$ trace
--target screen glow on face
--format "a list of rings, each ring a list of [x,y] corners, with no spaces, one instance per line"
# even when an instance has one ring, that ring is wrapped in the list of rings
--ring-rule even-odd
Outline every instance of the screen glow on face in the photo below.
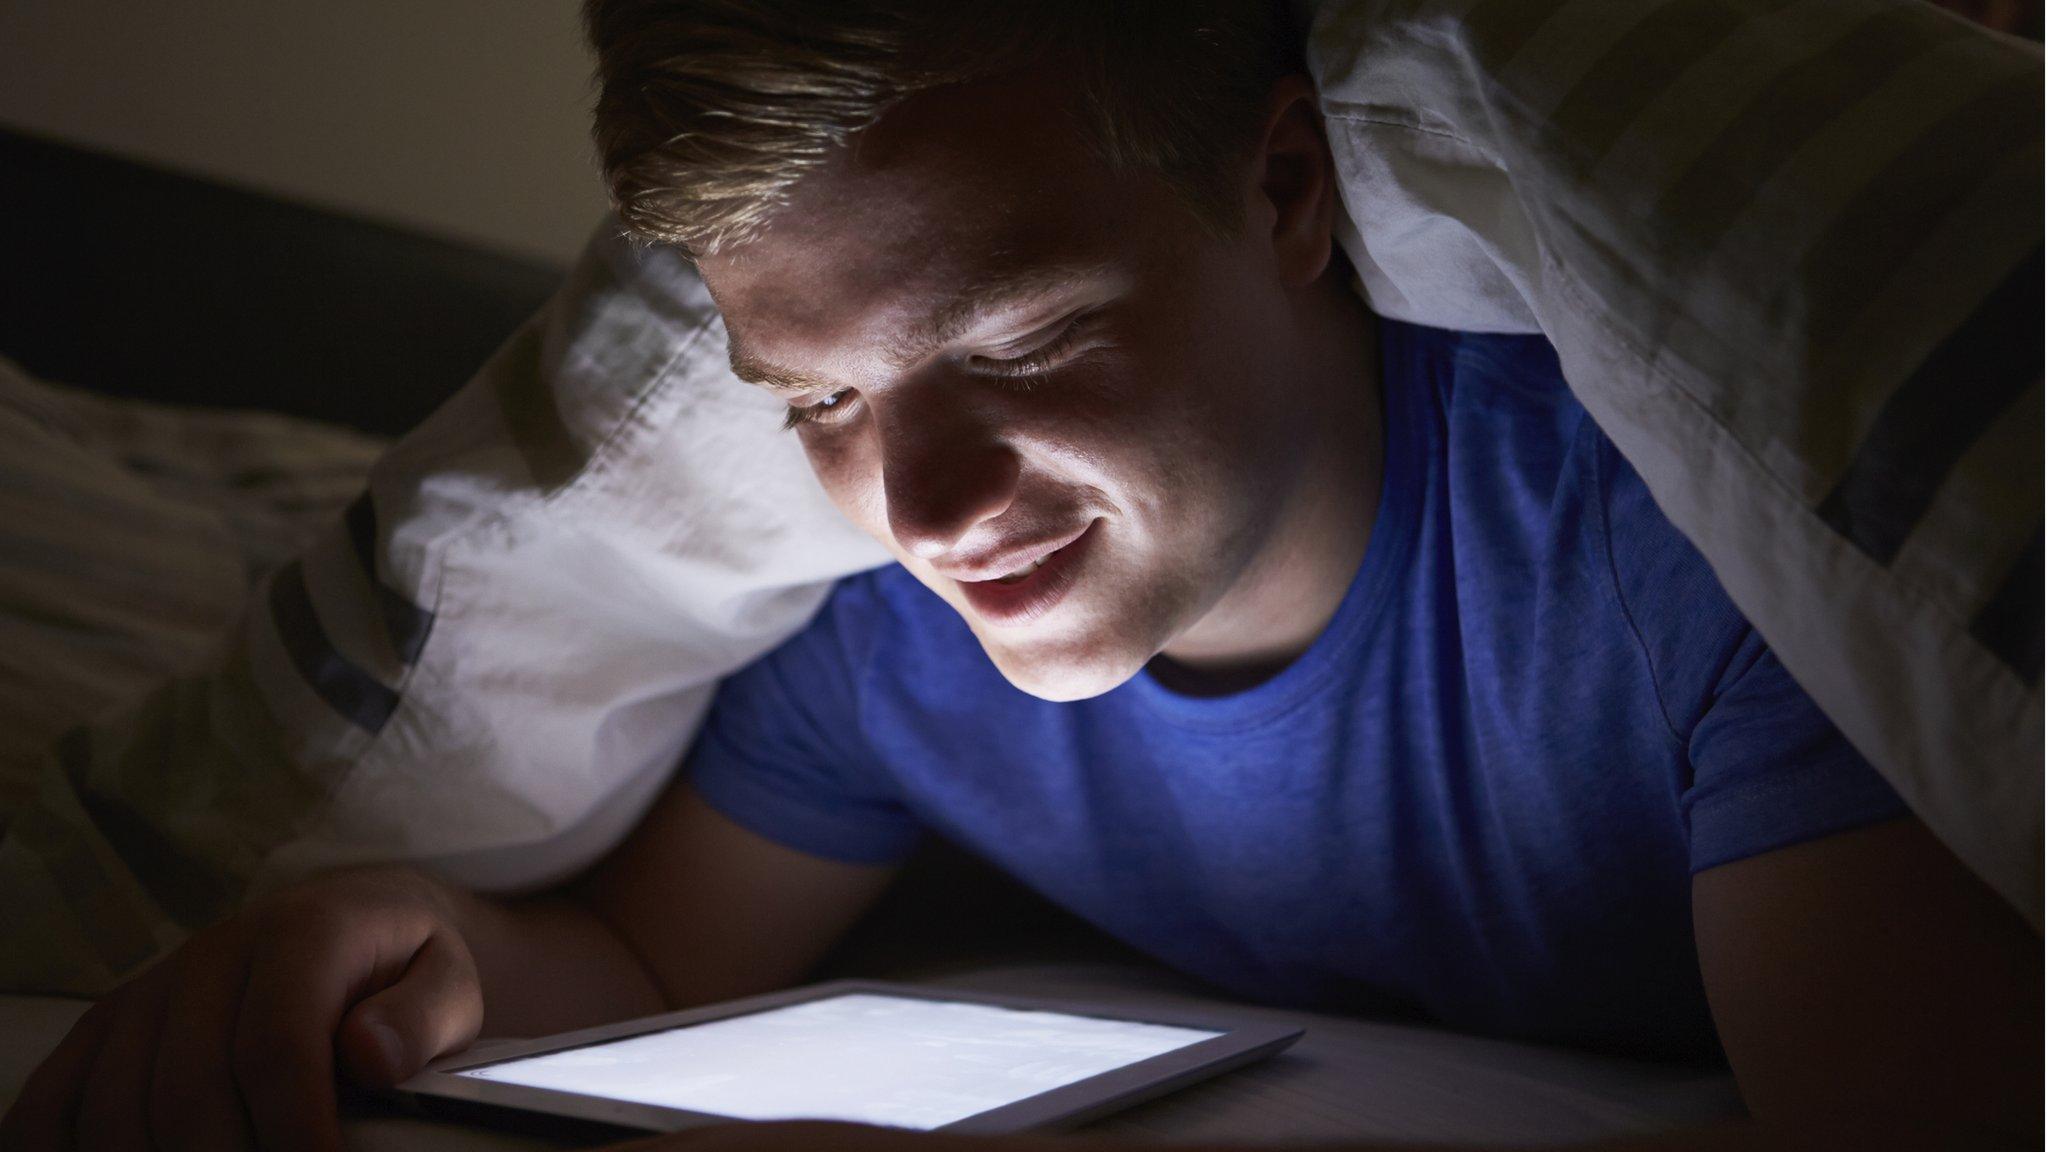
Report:
[[[921,1129],[934,1128],[1221,1035],[1217,1032],[975,1004],[856,993],[465,1070],[454,1075],[751,1120],[830,1119]]]

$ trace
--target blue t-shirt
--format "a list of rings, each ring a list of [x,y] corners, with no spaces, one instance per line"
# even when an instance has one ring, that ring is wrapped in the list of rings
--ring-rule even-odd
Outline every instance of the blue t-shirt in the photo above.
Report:
[[[1690,927],[1690,875],[1705,868],[1901,814],[1904,805],[1794,683],[1563,383],[1554,353],[1542,338],[1467,334],[1380,322],[1386,477],[1366,556],[1334,618],[1308,651],[1269,681],[1227,697],[1178,696],[1146,673],[1093,700],[1049,704],[1009,686],[952,609],[897,566],[843,582],[807,630],[724,685],[688,768],[702,797],[739,824],[795,849],[850,862],[898,861],[931,829],[978,853],[1061,905],[1174,967],[1252,999],[1372,1012],[1407,1007],[1463,1030],[1654,1053],[1710,1054],[1715,1046]]]

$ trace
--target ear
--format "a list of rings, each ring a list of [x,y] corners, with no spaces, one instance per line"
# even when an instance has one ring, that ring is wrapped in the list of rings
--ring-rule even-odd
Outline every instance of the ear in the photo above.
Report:
[[[1246,219],[1252,228],[1267,224],[1275,262],[1284,282],[1293,287],[1305,287],[1320,277],[1330,262],[1336,204],[1334,169],[1312,85],[1306,75],[1294,74],[1278,80],[1268,98],[1267,111],[1253,164],[1254,186],[1247,192],[1252,199]]]

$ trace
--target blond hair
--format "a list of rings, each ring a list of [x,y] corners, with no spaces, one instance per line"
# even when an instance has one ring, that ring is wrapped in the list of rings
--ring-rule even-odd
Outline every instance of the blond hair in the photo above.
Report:
[[[587,0],[584,24],[598,59],[599,92],[593,133],[611,196],[628,231],[647,239],[708,253],[757,235],[801,179],[896,103],[919,92],[1056,60],[1076,77],[1075,113],[1094,151],[1115,169],[1155,171],[1212,229],[1227,230],[1239,223],[1232,164],[1250,153],[1272,82],[1298,66],[1284,19],[1264,0]]]

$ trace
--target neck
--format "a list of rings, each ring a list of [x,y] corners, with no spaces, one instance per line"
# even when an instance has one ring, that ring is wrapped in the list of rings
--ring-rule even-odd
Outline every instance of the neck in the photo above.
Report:
[[[1187,694],[1210,695],[1242,690],[1273,676],[1308,649],[1333,618],[1363,561],[1378,505],[1383,459],[1379,373],[1374,319],[1346,285],[1323,319],[1329,335],[1303,369],[1312,375],[1307,393],[1314,398],[1302,427],[1304,437],[1285,446],[1302,464],[1292,477],[1291,497],[1239,576],[1207,614],[1165,648],[1149,667],[1165,686]]]

